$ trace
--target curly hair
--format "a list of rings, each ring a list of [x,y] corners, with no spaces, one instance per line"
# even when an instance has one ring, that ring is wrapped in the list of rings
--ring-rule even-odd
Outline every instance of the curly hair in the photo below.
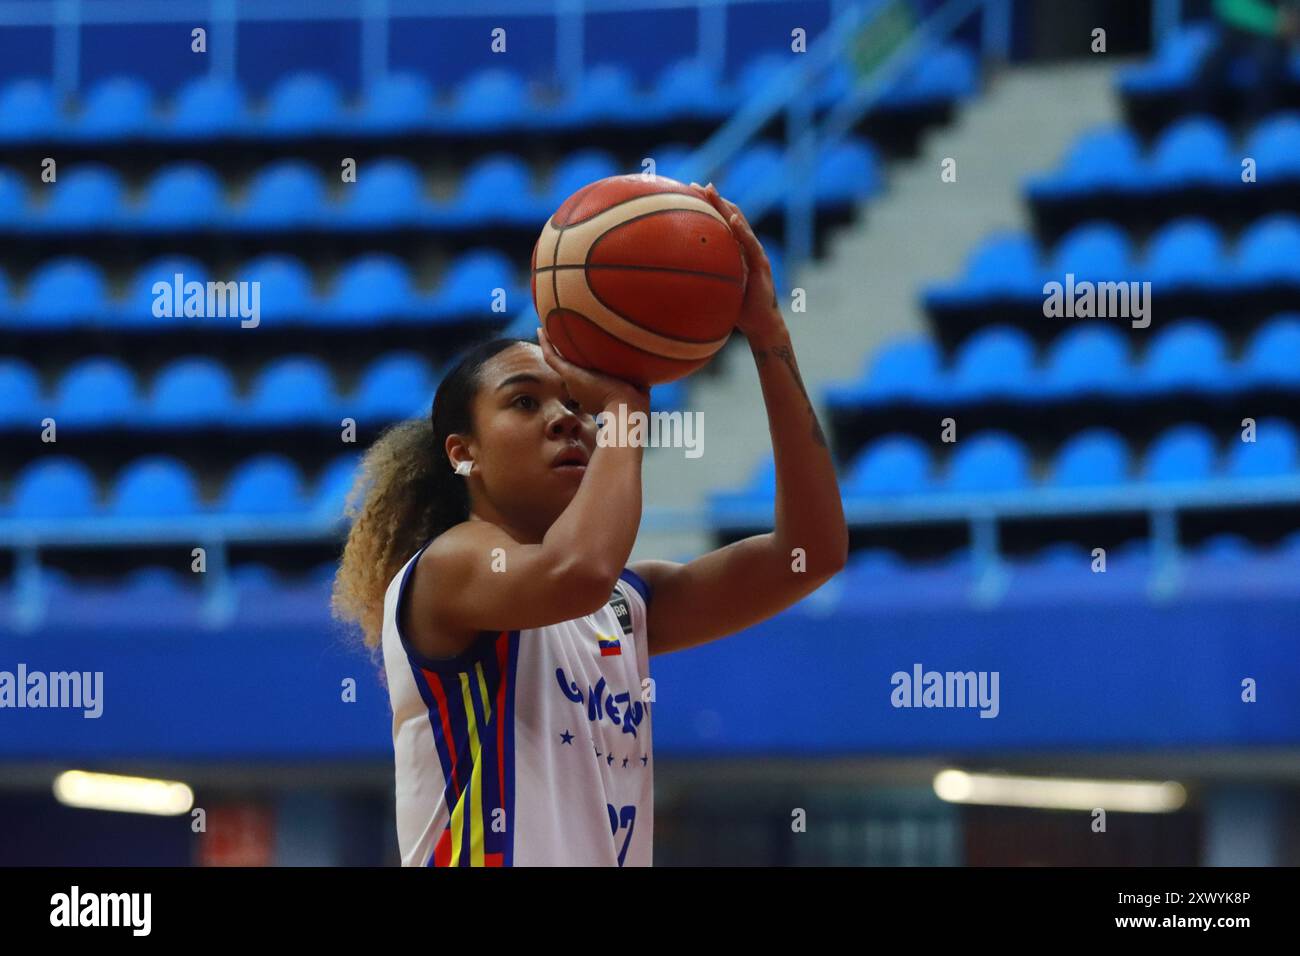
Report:
[[[444,447],[449,434],[473,434],[472,404],[479,388],[482,367],[494,355],[515,344],[532,340],[506,336],[481,343],[465,351],[439,384],[429,417],[402,421],[386,429],[365,454],[345,504],[345,514],[353,520],[334,581],[330,607],[334,618],[359,625],[365,645],[373,652],[379,647],[382,633],[384,599],[387,587],[405,562],[427,542],[470,517],[470,501],[466,481],[454,473]]]

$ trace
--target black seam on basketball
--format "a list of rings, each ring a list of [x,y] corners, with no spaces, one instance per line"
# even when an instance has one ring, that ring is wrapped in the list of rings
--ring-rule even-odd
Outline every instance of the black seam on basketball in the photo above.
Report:
[[[568,311],[568,314],[590,325],[619,344],[642,354],[661,361],[673,363],[703,363],[713,356],[710,356],[699,359],[679,359],[642,349],[614,335],[586,316],[578,312]],[[693,340],[684,340],[674,339],[674,341],[685,341],[690,342]]]

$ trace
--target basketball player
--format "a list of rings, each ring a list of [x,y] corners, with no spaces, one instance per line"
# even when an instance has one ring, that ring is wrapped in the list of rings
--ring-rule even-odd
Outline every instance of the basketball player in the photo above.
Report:
[[[749,281],[738,326],[752,349],[768,416],[777,473],[775,530],[736,542],[683,564],[659,560],[628,562],[641,518],[641,447],[597,446],[596,413],[649,412],[649,390],[570,364],[538,330],[539,343],[500,338],[469,350],[438,386],[430,418],[391,427],[368,452],[347,507],[355,517],[335,583],[335,614],[360,623],[370,648],[380,645],[393,713],[398,838],[404,866],[651,865],[653,818],[652,700],[648,658],[724,637],[771,617],[813,591],[845,565],[848,536],[831,455],[801,378],[777,302],[768,259],[740,210],[709,187],[691,186],[728,221],[743,249]],[[353,502],[368,483],[359,512]]]

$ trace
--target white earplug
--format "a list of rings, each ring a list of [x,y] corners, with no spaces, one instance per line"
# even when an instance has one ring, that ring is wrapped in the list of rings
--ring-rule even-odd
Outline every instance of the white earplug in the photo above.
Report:
[[[472,466],[472,461],[468,460],[464,460],[456,465],[455,472],[458,475],[465,476],[469,476]]]

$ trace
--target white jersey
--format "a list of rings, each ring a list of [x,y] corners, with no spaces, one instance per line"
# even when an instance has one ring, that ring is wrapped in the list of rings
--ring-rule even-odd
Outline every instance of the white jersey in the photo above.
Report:
[[[652,733],[648,687],[647,585],[637,574],[625,568],[608,603],[593,614],[548,626],[510,631],[483,631],[463,655],[437,660],[420,655],[398,630],[398,610],[422,547],[393,578],[386,592],[381,642],[393,716],[398,837],[403,866],[651,865],[653,820]]]

